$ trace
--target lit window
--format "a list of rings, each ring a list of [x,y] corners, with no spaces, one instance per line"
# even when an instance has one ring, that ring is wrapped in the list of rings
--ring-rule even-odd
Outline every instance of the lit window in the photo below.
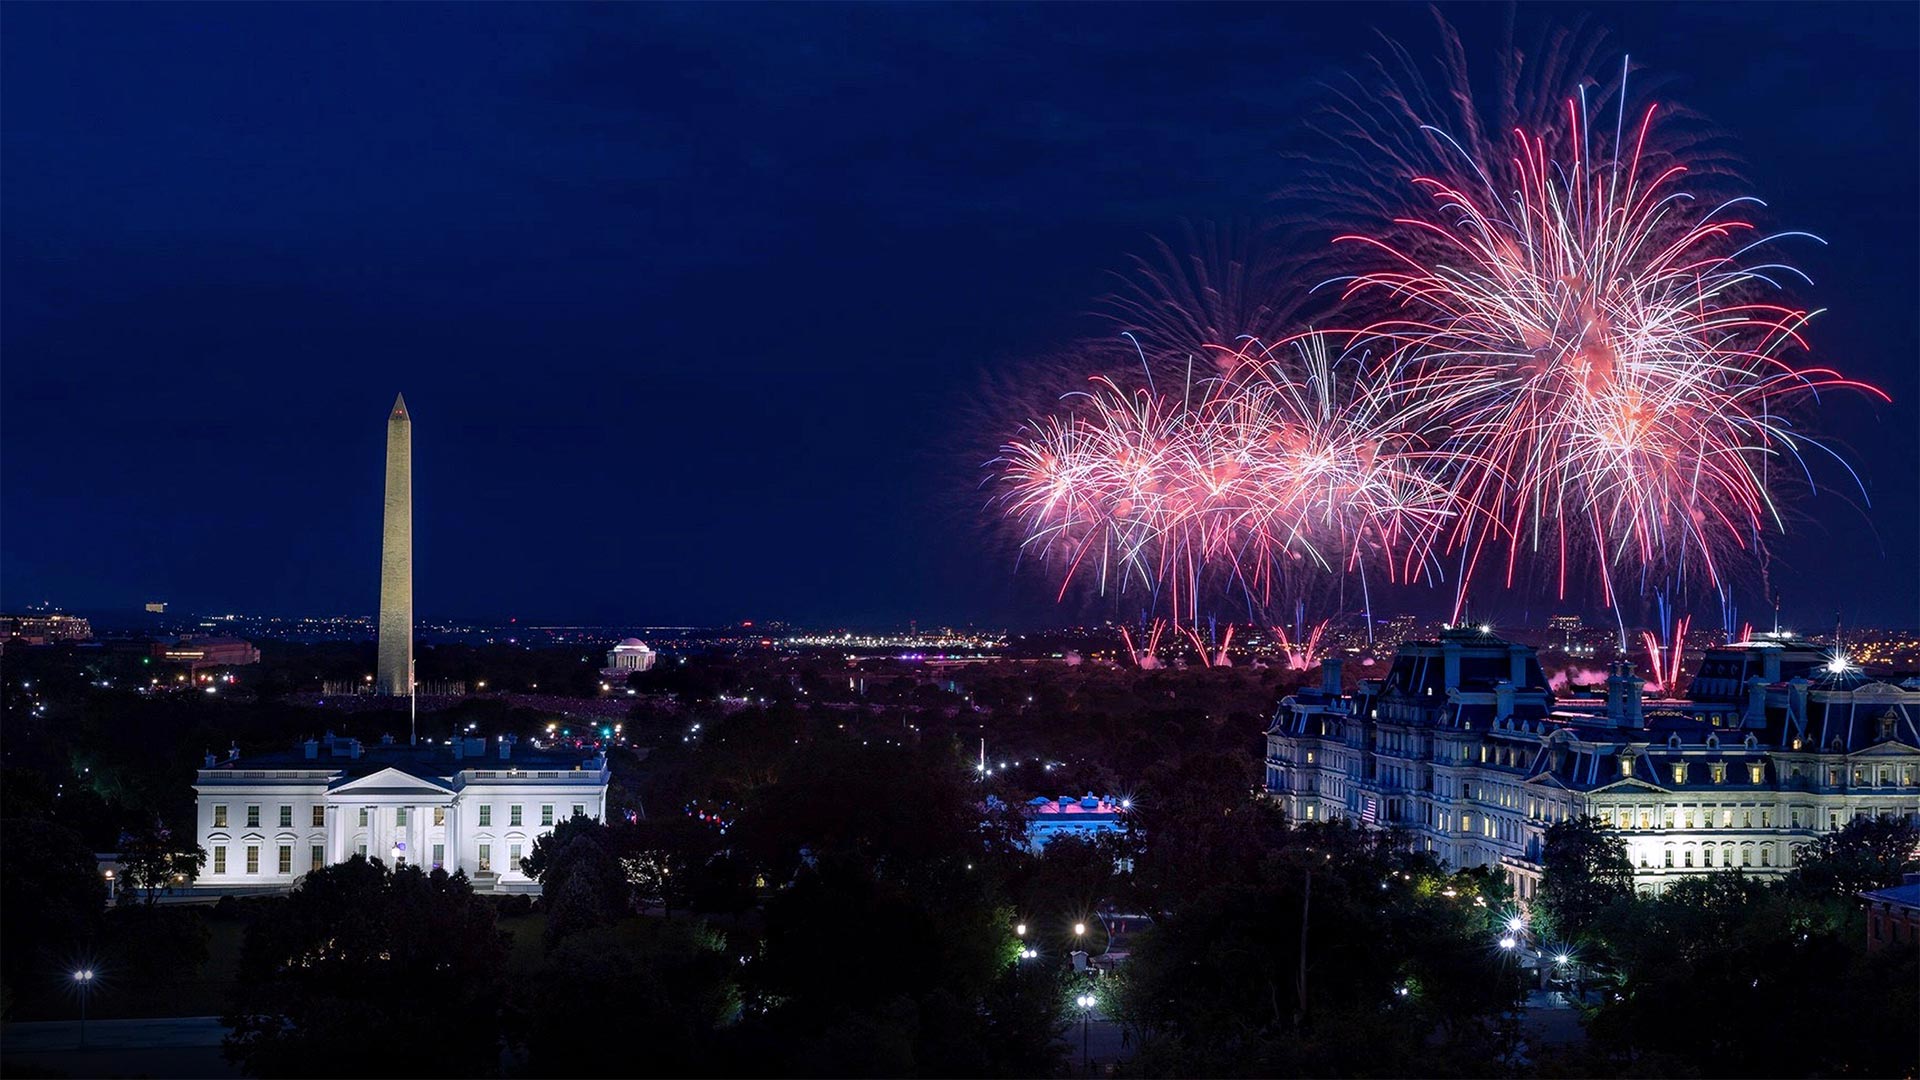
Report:
[[[446,811],[444,807],[434,807],[432,814],[432,824],[435,826],[445,826],[445,815]]]
[[[323,805],[314,805],[311,809],[311,826],[315,828],[320,828],[325,826],[325,806]]]
[[[212,825],[216,828],[226,828],[228,824],[228,807],[223,804],[215,804],[213,808],[213,818]]]
[[[478,846],[478,872],[483,874],[491,873],[491,845],[483,843]]]
[[[1714,763],[1710,765],[1710,773],[1711,781],[1715,784],[1721,784],[1725,783],[1726,775],[1726,769],[1724,763]]]
[[[440,869],[444,867],[445,847],[444,843],[437,843],[432,846],[432,867],[436,869]]]
[[[325,864],[325,853],[324,846],[320,845],[313,845],[310,849],[310,869],[321,869]]]
[[[257,845],[249,845],[246,849],[245,872],[250,875],[257,875],[259,871],[259,854],[260,850]]]
[[[278,874],[287,875],[292,874],[293,854],[293,847],[289,845],[280,845],[278,849]]]
[[[214,847],[212,855],[212,873],[222,875],[226,874],[227,852],[227,846],[221,845]]]
[[[1683,762],[1678,762],[1673,764],[1672,769],[1673,783],[1677,785],[1684,785],[1687,781],[1687,763]]]

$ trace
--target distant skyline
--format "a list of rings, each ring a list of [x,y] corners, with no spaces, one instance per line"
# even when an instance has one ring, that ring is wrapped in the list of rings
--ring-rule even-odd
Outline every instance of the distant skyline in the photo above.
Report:
[[[1283,153],[1327,81],[1357,66],[1385,34],[1427,51],[1436,40],[1424,7],[1244,6],[457,7],[12,5],[0,47],[0,606],[130,611],[164,598],[178,610],[372,614],[378,602],[383,421],[398,391],[413,413],[416,616],[605,624],[1057,625],[1127,610],[1064,604],[989,531],[975,470],[999,434],[980,421],[983,389],[1087,330],[1083,315],[1127,257],[1189,221],[1255,221],[1294,175]],[[1920,258],[1919,15],[1911,5],[1598,5],[1584,10],[1662,89],[1724,133],[1774,223],[1824,238],[1792,253],[1814,280],[1791,295],[1813,309],[1812,356],[1885,388],[1891,406],[1836,395],[1817,424],[1857,467],[1873,507],[1841,489],[1798,502],[1772,576],[1799,627],[1920,625]],[[1473,606],[1496,621],[1535,623],[1580,606],[1490,589]],[[1444,7],[1474,54],[1494,48],[1503,8]],[[1442,614],[1446,598],[1407,592],[1375,606]],[[1578,13],[1521,8],[1522,21]]]

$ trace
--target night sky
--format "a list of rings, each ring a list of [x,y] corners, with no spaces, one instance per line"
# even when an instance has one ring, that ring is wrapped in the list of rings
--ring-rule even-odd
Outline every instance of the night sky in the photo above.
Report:
[[[1292,178],[1282,148],[1331,80],[1391,36],[1427,52],[1437,39],[1425,8],[1124,6],[198,5],[12,4],[0,9],[3,303],[0,307],[0,602],[128,611],[153,598],[201,612],[370,613],[376,605],[383,420],[401,390],[415,419],[416,603],[420,616],[651,623],[783,618],[807,623],[1027,622],[1071,616],[988,535],[969,466],[986,456],[981,387],[1086,330],[1085,313],[1126,256],[1185,221],[1256,220]],[[1817,357],[1887,389],[1893,406],[1833,398],[1820,425],[1857,463],[1874,506],[1826,495],[1804,503],[1774,571],[1789,610],[1808,624],[1920,625],[1920,368],[1915,5],[1595,7],[1591,23],[1732,139],[1775,223],[1826,238],[1790,251],[1816,283],[1793,298],[1828,310],[1810,329]],[[1494,45],[1502,8],[1447,9],[1471,48]]]

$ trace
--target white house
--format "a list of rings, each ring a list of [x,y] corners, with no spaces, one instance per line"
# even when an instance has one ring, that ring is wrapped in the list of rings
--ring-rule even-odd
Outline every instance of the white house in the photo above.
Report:
[[[519,868],[537,838],[571,815],[605,819],[609,772],[605,758],[521,750],[511,734],[494,741],[458,737],[449,745],[368,745],[330,734],[323,740],[308,740],[295,750],[215,760],[211,754],[195,780],[198,840],[209,856],[198,885],[205,887],[289,887],[310,870],[364,854],[392,865],[411,864],[464,871],[481,890],[529,890],[536,886]]]

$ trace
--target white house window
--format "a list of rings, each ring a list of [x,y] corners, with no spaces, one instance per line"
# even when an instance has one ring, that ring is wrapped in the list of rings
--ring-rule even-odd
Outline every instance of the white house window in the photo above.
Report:
[[[283,828],[292,828],[292,805],[282,805],[278,807],[278,827]]]
[[[541,819],[540,824],[543,826],[553,826],[554,805],[550,804],[543,804],[541,807]]]
[[[445,851],[445,845],[442,843],[437,843],[432,846],[432,868],[439,869],[444,867]]]
[[[408,818],[409,808],[405,807],[400,807],[396,809],[396,827],[405,827],[408,823]]]
[[[1665,850],[1664,855],[1664,867],[1671,868],[1674,866],[1674,853],[1670,848]]]
[[[509,866],[513,872],[522,872],[522,844],[514,843],[509,845]]]
[[[478,825],[481,827],[491,827],[491,807],[487,804],[481,804],[478,808]]]
[[[322,868],[325,864],[325,850],[323,845],[316,844],[310,847],[310,869],[316,870]]]
[[[1672,770],[1673,781],[1676,785],[1685,784],[1687,780],[1687,763],[1683,762],[1673,763]]]
[[[250,875],[257,875],[259,871],[259,858],[260,850],[257,845],[248,845],[246,850],[245,872]]]
[[[1741,864],[1743,867],[1752,865],[1752,848],[1741,848]]]
[[[314,805],[311,809],[311,825],[315,828],[322,828],[325,824],[325,809],[324,805]]]
[[[1771,847],[1763,847],[1761,850],[1761,866],[1766,867],[1772,865],[1771,852]]]
[[[491,848],[490,844],[483,843],[478,845],[478,872],[484,874],[491,872]]]
[[[366,807],[360,807],[358,811],[358,825],[365,828],[369,822],[369,809]]]
[[[585,816],[585,809],[583,804],[572,804],[572,816],[577,817],[581,817]]]
[[[292,845],[280,845],[278,849],[278,874],[287,875],[292,873],[293,849]]]
[[[433,807],[432,825],[437,826],[445,826],[445,814],[446,812],[444,807]]]
[[[214,847],[212,855],[212,870],[214,874],[222,875],[226,874],[227,852],[227,846],[222,845]],[[224,810],[224,807],[218,809]]]
[[[509,826],[514,827],[522,826],[523,822],[523,808],[521,804],[512,804],[509,808]]]
[[[251,804],[246,807],[246,826],[250,828],[256,828],[260,827],[260,806],[257,804]]]
[[[1694,867],[1694,854],[1690,849],[1683,853],[1683,861],[1685,869]]]
[[[214,804],[213,809],[213,818],[212,825],[216,828],[228,828],[228,807],[224,804]]]
[[[1721,784],[1725,783],[1726,775],[1726,768],[1724,764],[1720,763],[1715,763],[1710,765],[1710,776],[1713,783],[1717,784]]]

